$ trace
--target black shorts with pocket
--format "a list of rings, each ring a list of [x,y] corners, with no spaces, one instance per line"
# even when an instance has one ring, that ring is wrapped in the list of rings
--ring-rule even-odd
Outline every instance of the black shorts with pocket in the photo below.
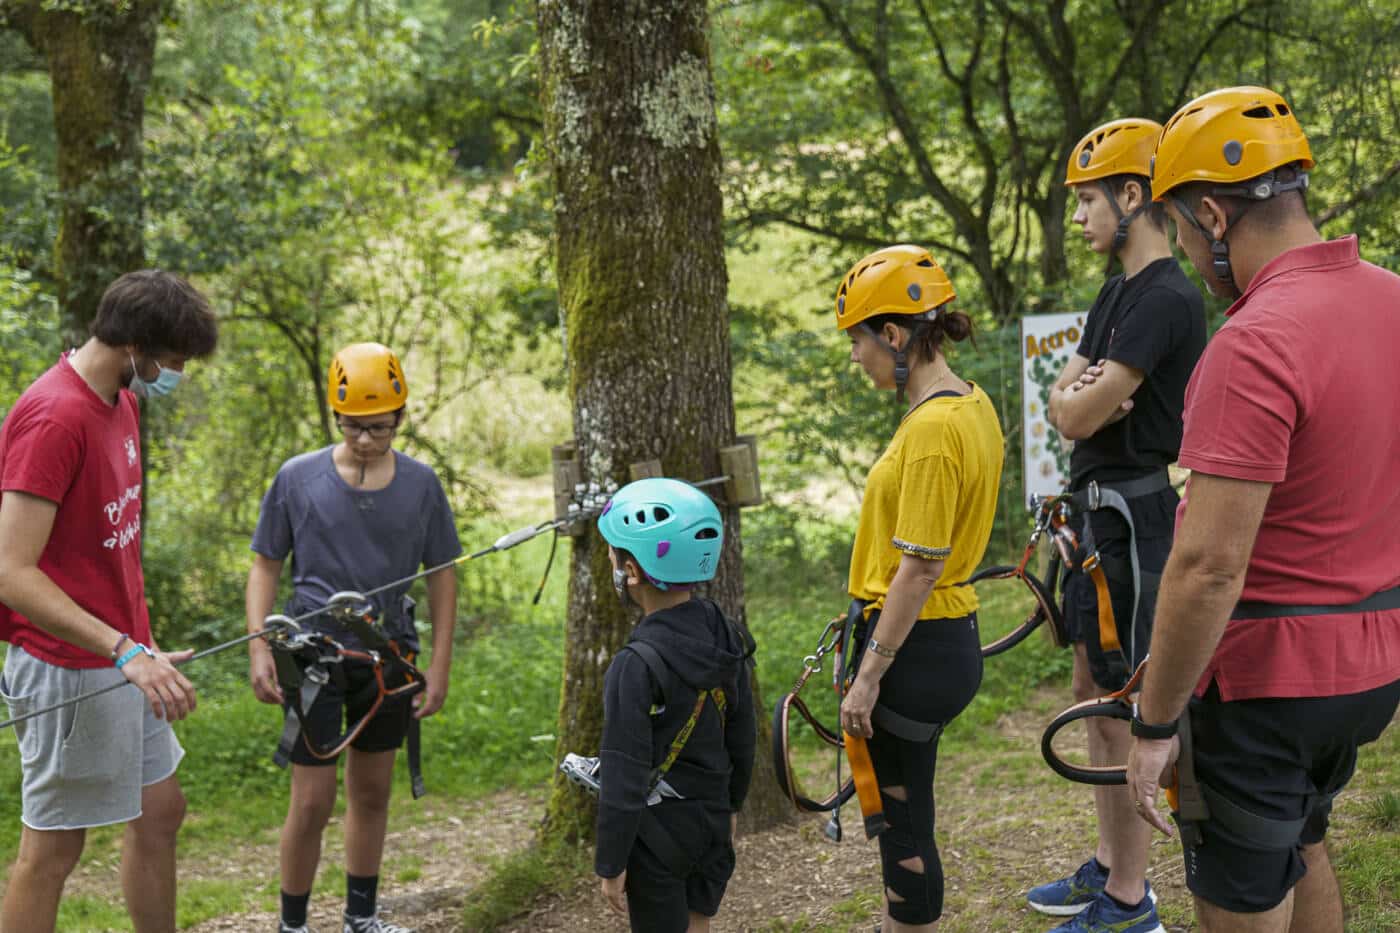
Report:
[[[676,874],[639,839],[634,843],[627,865],[626,893],[631,929],[640,933],[682,933],[688,928],[690,912],[712,917],[716,914],[735,867],[735,855],[730,833],[730,812],[696,800],[669,800],[649,809],[682,850],[695,856],[689,872],[683,877]]]
[[[342,665],[343,686],[333,677],[322,686],[305,717],[303,728],[320,751],[333,747],[349,727],[360,721],[371,707],[377,694],[372,666],[367,662],[347,659]],[[350,745],[353,749],[370,753],[396,750],[403,744],[411,721],[412,706],[411,695],[385,699],[376,713]],[[289,757],[294,764],[313,766],[334,765],[338,757],[323,759],[310,753],[305,736],[299,736]],[[385,674],[386,687],[391,689],[406,682],[401,672],[394,672],[391,667]],[[288,708],[284,715],[295,716]]]
[[[1196,779],[1241,809],[1270,820],[1305,821],[1294,844],[1281,848],[1263,848],[1208,820],[1198,825],[1203,836],[1199,845],[1183,846],[1187,886],[1197,897],[1238,914],[1264,912],[1278,905],[1306,871],[1300,849],[1324,840],[1334,797],[1348,782],[1356,768],[1358,747],[1376,740],[1391,721],[1400,703],[1400,680],[1369,691],[1335,697],[1221,700],[1214,684],[1202,698],[1193,698],[1189,705]]]

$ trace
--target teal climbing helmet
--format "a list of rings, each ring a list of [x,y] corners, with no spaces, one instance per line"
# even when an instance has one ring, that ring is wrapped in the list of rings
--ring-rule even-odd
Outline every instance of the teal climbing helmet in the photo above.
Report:
[[[631,553],[654,584],[686,584],[707,581],[715,576],[723,541],[723,526],[718,508],[708,495],[689,483],[670,478],[648,478],[628,484],[614,494],[597,522],[600,532],[609,545]]]

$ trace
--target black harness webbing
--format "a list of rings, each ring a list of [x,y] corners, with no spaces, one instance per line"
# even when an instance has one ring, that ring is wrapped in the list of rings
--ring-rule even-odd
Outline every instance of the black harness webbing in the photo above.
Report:
[[[655,788],[657,782],[663,778],[673,765],[694,731],[707,699],[712,699],[718,711],[721,730],[724,731],[727,700],[722,688],[717,687],[707,690],[696,690],[697,697],[690,715],[670,744],[667,756],[651,773],[650,788]],[[631,650],[639,656],[648,667],[662,692],[663,704],[670,702],[671,692],[670,685],[679,678],[650,643],[639,640],[632,640],[621,650]]]
[[[1301,818],[1284,820],[1260,816],[1238,805],[1195,777],[1189,711],[1178,720],[1182,746],[1178,766],[1178,806],[1173,806],[1184,844],[1199,845],[1201,841],[1200,822],[1207,820],[1217,823],[1235,836],[1260,849],[1285,849],[1297,844],[1311,810]],[[1400,587],[1392,587],[1353,603],[1333,605],[1293,605],[1256,602],[1239,602],[1231,614],[1231,620],[1241,620],[1362,613],[1400,609]],[[1311,807],[1315,808],[1330,799],[1330,794],[1312,801]]]
[[[1287,605],[1258,602],[1239,602],[1231,614],[1231,619],[1248,620],[1270,618],[1349,614],[1400,609],[1400,586],[1380,591],[1361,601],[1343,605]]]
[[[1124,652],[1125,666],[1130,667],[1136,655],[1135,643],[1138,614],[1145,592],[1155,593],[1160,581],[1160,574],[1144,574],[1140,567],[1135,526],[1127,501],[1143,497],[1171,488],[1167,470],[1163,469],[1145,477],[1121,482],[1106,482],[1090,481],[1086,487],[1070,494],[1069,500],[1073,508],[1085,513],[1106,509],[1116,512],[1127,525],[1129,533],[1129,549],[1133,594],[1132,613],[1128,622],[1128,643]],[[1097,555],[1090,524],[1086,517],[1084,528],[1083,554]]]

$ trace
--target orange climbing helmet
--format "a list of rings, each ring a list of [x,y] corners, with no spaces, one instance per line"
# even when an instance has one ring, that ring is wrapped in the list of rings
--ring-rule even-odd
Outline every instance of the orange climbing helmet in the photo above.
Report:
[[[399,359],[393,351],[379,343],[365,342],[343,347],[331,360],[328,377],[327,397],[331,409],[339,414],[354,417],[370,416],[396,411],[405,405],[408,395],[408,387]]]
[[[908,244],[887,247],[871,253],[855,264],[842,280],[835,301],[837,328],[844,331],[880,314],[927,315],[927,319],[933,319],[931,313],[957,296],[947,275],[926,249]]]
[[[1163,127],[1154,121],[1140,118],[1124,118],[1107,123],[1087,133],[1074,148],[1066,170],[1065,185],[1070,186],[1105,179],[1112,176],[1126,174],[1150,176],[1152,156]]]
[[[1278,93],[1262,87],[1244,86],[1215,90],[1189,102],[1170,118],[1158,141],[1152,165],[1151,177],[1154,200],[1163,201],[1173,189],[1190,182],[1209,182],[1228,185],[1256,179],[1286,164],[1299,163],[1304,171],[1314,166],[1308,141],[1291,108]],[[1267,184],[1268,190],[1252,189],[1244,195],[1261,201],[1280,191]]]

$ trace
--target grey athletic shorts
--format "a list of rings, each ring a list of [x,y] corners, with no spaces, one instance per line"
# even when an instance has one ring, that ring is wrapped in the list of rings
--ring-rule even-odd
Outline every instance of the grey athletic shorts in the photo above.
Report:
[[[155,718],[142,692],[128,686],[20,723],[15,728],[22,765],[22,823],[35,830],[71,830],[131,821],[141,816],[142,789],[173,775],[185,753],[168,722]],[[12,645],[8,647],[0,691],[14,717],[126,679],[114,668],[75,670],[53,666]]]

